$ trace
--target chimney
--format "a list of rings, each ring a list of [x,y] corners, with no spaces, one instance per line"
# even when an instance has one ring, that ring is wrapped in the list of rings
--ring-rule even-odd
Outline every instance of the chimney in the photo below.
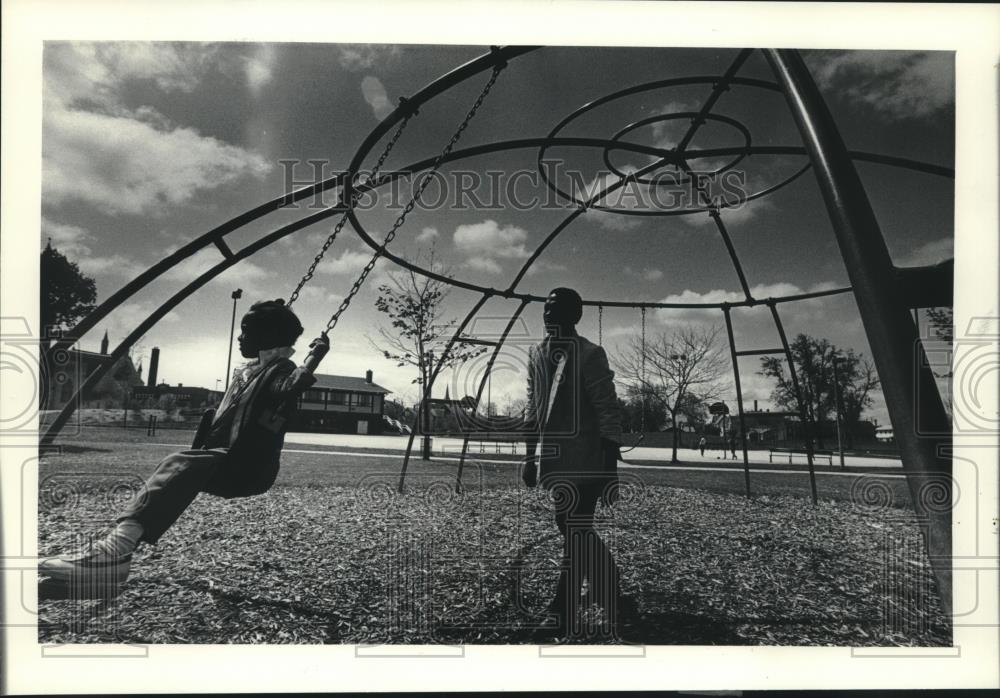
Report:
[[[109,344],[109,340],[107,330],[106,330],[102,339],[100,349],[100,353],[103,355],[107,355],[108,351]]]
[[[365,381],[370,384],[372,383],[373,379],[373,371],[369,369],[369,370],[366,371],[365,377]]]
[[[154,388],[157,386],[157,380],[159,353],[159,347],[153,347],[151,354],[149,370],[147,382],[147,387]]]
[[[759,411],[758,408],[758,401],[756,398],[754,401],[754,410],[755,412]]]

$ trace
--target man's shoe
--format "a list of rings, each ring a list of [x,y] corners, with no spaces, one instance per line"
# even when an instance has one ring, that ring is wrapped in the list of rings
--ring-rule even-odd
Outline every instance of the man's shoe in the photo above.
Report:
[[[132,558],[131,554],[119,557],[112,557],[102,550],[92,550],[81,555],[54,557],[43,559],[38,566],[40,581],[48,585],[62,585],[75,588],[85,593],[90,589],[97,591],[118,588],[125,582],[129,575]]]

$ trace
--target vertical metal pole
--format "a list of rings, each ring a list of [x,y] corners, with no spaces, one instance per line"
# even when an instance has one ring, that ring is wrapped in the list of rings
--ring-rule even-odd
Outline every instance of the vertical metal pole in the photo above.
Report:
[[[808,152],[837,238],[874,359],[899,447],[910,493],[918,516],[927,523],[924,539],[945,612],[950,615],[952,606],[951,544],[951,508],[929,503],[925,487],[939,487],[942,481],[951,487],[950,425],[905,298],[901,295],[892,261],[863,186],[832,117],[800,54],[792,49],[768,50],[764,53],[779,81]]]
[[[441,368],[447,360],[453,346],[462,333],[469,322],[490,297],[492,293],[485,293],[467,314],[442,352],[442,359],[438,363],[438,369],[430,375],[428,382],[428,390],[432,387]],[[414,420],[401,468],[398,491],[403,494],[405,483],[405,478],[414,441],[417,427],[421,422],[422,412],[425,407],[425,401],[421,400],[418,411]]]
[[[750,479],[743,403],[739,370],[731,318],[729,304],[723,304],[722,309],[724,314],[732,360],[737,400],[744,460],[744,468],[746,495],[751,497]],[[723,449],[725,455],[726,444],[724,439]]]
[[[833,356],[832,358],[834,395],[836,412],[836,422],[838,446],[840,466],[842,470],[845,469],[844,454],[841,425],[842,410],[840,398],[838,365],[839,357]]]
[[[794,361],[783,325],[777,310],[776,303],[770,300],[769,305],[782,345],[789,367],[791,379],[804,432],[812,501],[815,505],[818,501],[817,488],[814,465],[814,455],[812,441],[812,424],[798,380]]]
[[[497,357],[515,323],[530,302],[528,299],[524,299],[513,314],[499,337],[486,366],[484,378],[480,380],[475,397],[475,408],[477,411],[487,378],[490,376]],[[466,433],[463,439],[463,444],[456,477],[456,493],[461,492],[461,484],[465,461],[467,453],[470,434]]]
[[[234,336],[235,320],[237,301],[242,295],[242,289],[237,289],[232,294],[233,304],[231,324],[231,330],[229,342],[229,349],[227,357],[227,366],[225,378],[225,389],[228,390],[231,371],[232,348]]]
[[[425,405],[422,411],[423,417],[422,458],[425,461],[430,460],[430,438],[429,434],[431,421],[431,410],[426,401],[431,398],[432,381],[428,380],[424,388],[423,400]],[[429,350],[427,359],[428,365],[425,375],[430,376],[433,374],[433,351]]]

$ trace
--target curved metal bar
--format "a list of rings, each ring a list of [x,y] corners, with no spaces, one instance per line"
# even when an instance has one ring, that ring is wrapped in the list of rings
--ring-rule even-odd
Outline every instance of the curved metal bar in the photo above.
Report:
[[[317,194],[344,183],[346,173],[341,173],[333,177],[268,201],[216,227],[188,243],[129,282],[97,307],[53,345],[49,351],[69,348],[119,305],[171,267],[244,225],[297,201]],[[541,48],[537,46],[500,48],[478,57],[438,78],[409,99],[405,100],[372,131],[362,146],[372,145],[415,108],[459,83],[499,62],[505,61]]]
[[[686,85],[709,84],[713,85],[713,91],[701,112],[709,111],[724,91],[728,90],[730,85],[742,85],[768,89],[780,93],[782,89],[776,83],[748,78],[740,78],[733,75],[749,54],[749,50],[743,50],[724,76],[700,76],[662,80],[645,83],[627,88],[595,100],[582,106],[568,115],[549,132],[548,138],[553,138],[570,122],[598,107],[620,98],[656,89]],[[538,170],[547,187],[570,202],[581,203],[557,187],[548,177],[542,164],[547,147],[541,147],[537,156]],[[686,148],[700,123],[695,121],[676,149],[680,151]]]
[[[455,333],[446,345],[441,357],[428,380],[428,383],[424,390],[424,396],[421,400],[410,435],[402,466],[398,488],[399,492],[403,493],[405,477],[416,433],[416,428],[420,421],[426,408],[426,395],[431,392],[434,382],[445,364],[450,353],[456,341],[472,318],[493,294],[483,294],[479,301],[472,308],[460,324]]]
[[[193,240],[152,266],[113,294],[51,346],[49,352],[69,348],[123,302],[175,265],[239,228],[287,205],[323,192],[340,185],[344,175],[338,175],[264,203],[216,227]],[[954,169],[913,160],[857,151],[849,151],[853,159],[909,169],[939,176],[954,178]],[[511,149],[538,147],[547,141],[543,137],[498,142],[454,151],[444,162]],[[755,146],[749,149],[749,154],[778,155],[806,155],[805,147],[779,146]],[[553,140],[551,145],[558,146],[602,147],[608,143],[603,139],[575,138],[562,137]],[[670,152],[648,146],[618,141],[613,147],[643,154],[665,156]],[[745,198],[741,203],[772,193],[800,176],[811,167],[810,163],[790,178],[768,189]],[[686,155],[702,157],[734,154],[735,148],[716,148],[699,151],[688,151]],[[433,157],[400,169],[393,177],[425,169],[434,161]],[[486,287],[459,282],[455,285],[479,292],[485,291]],[[689,212],[659,212],[659,215],[677,215],[705,211],[693,210]],[[388,253],[384,254],[398,264],[407,266],[403,261]],[[621,215],[646,215],[647,212],[624,211]],[[606,304],[634,307],[631,303],[610,302]],[[501,295],[505,292],[498,289],[488,289]],[[532,300],[544,301],[543,297],[532,297]],[[307,217],[303,221],[315,222],[313,218]],[[597,300],[586,303],[596,305]]]
[[[724,306],[722,310],[724,315],[732,361],[740,426],[743,453],[746,496],[751,497],[750,477],[745,422],[740,374],[730,311],[730,306]],[[726,445],[722,444],[725,452]]]
[[[697,120],[692,123],[688,131],[676,148],[680,151],[686,149],[694,137],[698,129],[722,95],[722,93],[729,90],[729,86],[742,66],[752,53],[751,49],[742,49],[718,82],[713,85],[710,95],[701,109]]]
[[[268,201],[214,228],[184,245],[143,272],[110,296],[69,331],[59,340],[51,346],[50,351],[54,351],[68,348],[74,344],[123,302],[168,270],[204,248],[220,240],[227,234],[249,223],[292,203],[317,194],[341,184],[342,175],[337,175],[321,182]]]
[[[718,170],[702,173],[707,177],[717,176],[731,169],[748,156],[748,151],[752,143],[752,135],[746,125],[736,119],[716,114],[706,114],[702,117],[700,112],[693,112],[684,111],[648,117],[628,125],[614,134],[610,140],[617,142],[625,135],[637,129],[650,124],[687,118],[702,118],[709,121],[714,121],[732,126],[744,136],[744,143],[733,160]],[[637,183],[650,186],[678,186],[692,180],[688,177],[677,181],[663,182],[642,178],[634,178]],[[621,177],[630,176],[620,170],[611,162],[609,154],[611,149],[606,147],[602,154],[604,163],[614,175]],[[676,148],[671,150],[686,160],[698,159],[687,156],[685,152]]]
[[[814,505],[818,503],[818,496],[814,465],[813,436],[813,423],[809,416],[809,411],[806,407],[801,388],[797,376],[797,372],[786,334],[775,304],[769,301],[768,305],[781,341],[786,360],[789,366],[791,379],[796,398],[800,419],[802,421],[805,434],[805,447],[809,473],[812,501]]]
[[[62,409],[40,440],[40,444],[45,445],[51,444],[74,411],[83,394],[96,385],[98,381],[106,375],[117,361],[124,356],[130,347],[171,310],[209,281],[230,267],[276,241],[290,234],[343,211],[333,207],[287,225],[247,246],[202,274],[167,300],[138,325],[111,353],[108,358],[85,379],[72,398]]]
[[[512,328],[523,311],[531,301],[524,299],[519,305],[501,334],[488,361],[477,391],[475,398],[476,409],[478,410],[478,405],[497,357]],[[463,440],[463,444],[456,477],[456,493],[460,492],[462,477],[469,439],[469,435],[465,434]]]

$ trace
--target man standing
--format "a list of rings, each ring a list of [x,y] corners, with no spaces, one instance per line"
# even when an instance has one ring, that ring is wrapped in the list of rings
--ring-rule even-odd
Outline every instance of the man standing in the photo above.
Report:
[[[620,574],[612,555],[594,529],[594,513],[599,500],[610,506],[617,497],[617,462],[620,458],[621,415],[605,350],[577,334],[575,327],[582,315],[582,300],[575,290],[556,287],[548,296],[543,311],[546,338],[529,351],[526,421],[529,432],[527,455],[522,475],[529,488],[538,482],[551,492],[556,507],[555,520],[563,539],[563,558],[555,597],[548,608],[543,628],[561,637],[580,637],[581,584],[587,579],[589,600],[602,605],[613,632],[620,633],[624,599],[620,592]]]

